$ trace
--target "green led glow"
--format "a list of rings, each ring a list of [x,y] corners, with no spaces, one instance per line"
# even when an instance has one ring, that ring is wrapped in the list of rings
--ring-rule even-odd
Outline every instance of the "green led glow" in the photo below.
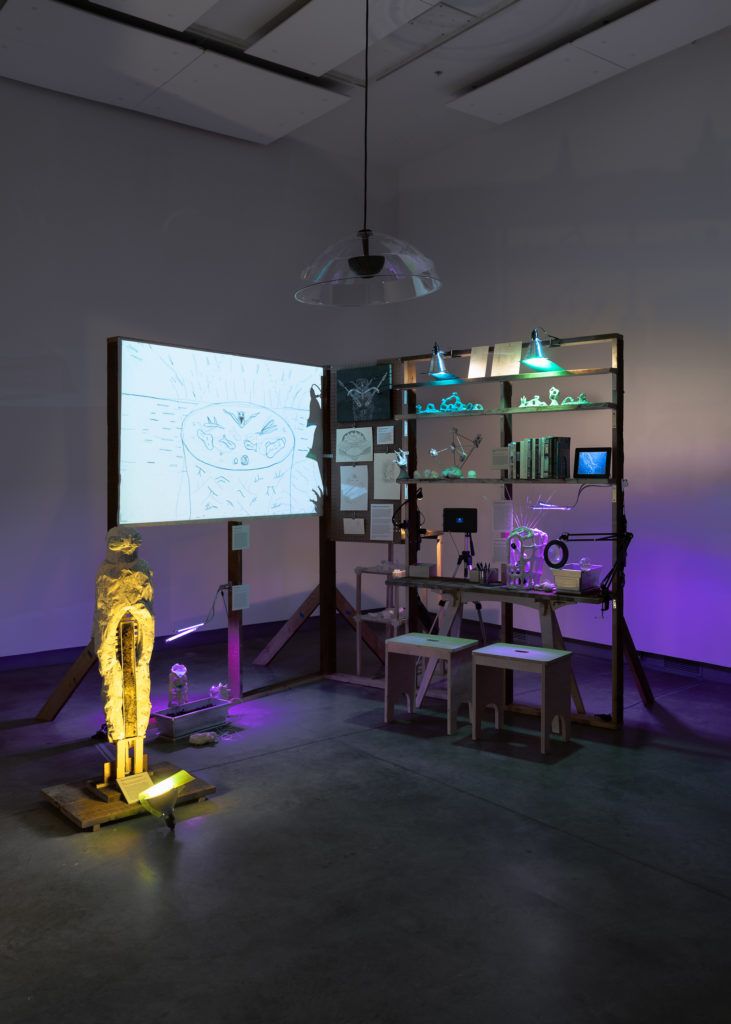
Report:
[[[562,368],[544,356],[538,356],[530,357],[530,356],[521,360],[522,364],[534,370],[542,371],[563,372]]]
[[[177,791],[189,782],[194,781],[194,776],[184,770],[179,770],[171,776],[149,787],[140,793],[139,798],[140,804],[150,813],[158,817],[164,817],[174,804],[177,797]],[[150,802],[172,793],[172,797],[163,802],[163,806],[156,806]]]

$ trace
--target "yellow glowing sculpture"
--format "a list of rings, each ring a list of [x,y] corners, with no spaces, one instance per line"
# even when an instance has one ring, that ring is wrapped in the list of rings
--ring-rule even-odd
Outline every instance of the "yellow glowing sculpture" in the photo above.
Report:
[[[150,784],[143,747],[151,710],[149,665],[154,643],[154,631],[152,573],[148,565],[136,553],[142,539],[138,532],[128,527],[115,527],[107,533],[107,554],[97,573],[94,642],[103,681],[104,707],[109,741],[116,743],[116,764],[104,764],[104,784],[115,781],[128,802],[135,802],[139,791]]]

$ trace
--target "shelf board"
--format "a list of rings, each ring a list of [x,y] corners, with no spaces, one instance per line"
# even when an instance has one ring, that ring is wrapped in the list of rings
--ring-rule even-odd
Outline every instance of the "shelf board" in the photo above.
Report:
[[[435,419],[452,417],[457,418],[466,418],[493,415],[505,415],[540,413],[574,412],[579,411],[612,410],[616,409],[616,403],[610,402],[600,402],[558,406],[531,406],[508,407],[501,409],[489,409],[474,411],[398,414],[393,418],[398,421],[411,420],[427,421]]]
[[[516,478],[510,478],[444,477],[440,476],[436,478],[432,477],[413,478],[403,479],[398,483],[420,485],[426,483],[456,483],[505,485],[526,484],[543,484],[547,485],[562,484],[580,485],[586,483],[602,486],[613,486],[616,482],[611,479],[567,478],[528,478],[524,479]]]
[[[519,374],[490,376],[471,378],[465,378],[455,377],[441,382],[432,380],[409,383],[398,383],[392,385],[393,390],[400,390],[428,388],[439,388],[451,386],[461,386],[474,384],[514,382],[577,376],[616,374],[616,368],[604,367],[554,371],[536,371]]]

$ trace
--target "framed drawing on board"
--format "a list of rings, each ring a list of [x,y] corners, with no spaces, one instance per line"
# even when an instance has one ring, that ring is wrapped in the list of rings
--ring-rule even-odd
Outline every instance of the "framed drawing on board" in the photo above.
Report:
[[[360,367],[337,369],[337,422],[347,423],[386,420],[391,419],[391,397],[392,367],[389,362]]]

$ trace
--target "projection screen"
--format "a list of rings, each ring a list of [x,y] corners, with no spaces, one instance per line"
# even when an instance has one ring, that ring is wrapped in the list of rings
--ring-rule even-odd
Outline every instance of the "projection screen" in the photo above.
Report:
[[[144,525],[192,521],[317,514],[322,481],[317,454],[313,449],[316,429],[321,423],[322,367],[192,349],[122,338],[114,339],[118,380],[118,523]]]

